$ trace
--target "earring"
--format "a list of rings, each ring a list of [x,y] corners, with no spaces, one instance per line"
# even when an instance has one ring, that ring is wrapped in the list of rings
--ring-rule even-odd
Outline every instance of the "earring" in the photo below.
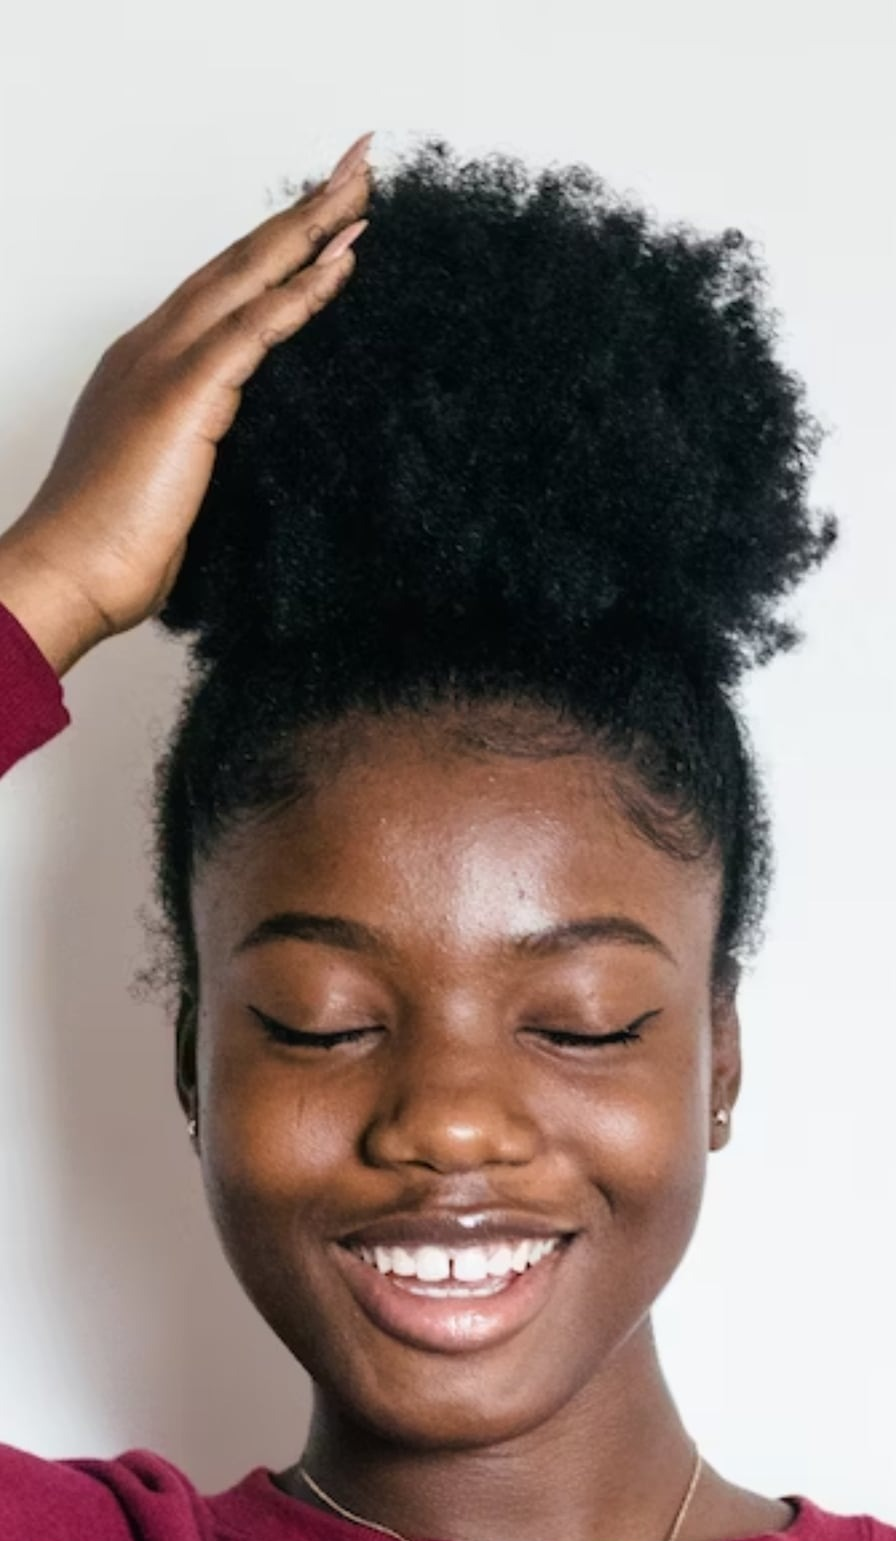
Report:
[[[730,1121],[730,1114],[728,1109],[724,1108],[720,1108],[714,1112],[714,1124],[721,1126],[727,1126]]]
[[[188,1122],[188,1131],[190,1139],[195,1142],[198,1136],[198,1123],[196,1117],[191,1117]]]

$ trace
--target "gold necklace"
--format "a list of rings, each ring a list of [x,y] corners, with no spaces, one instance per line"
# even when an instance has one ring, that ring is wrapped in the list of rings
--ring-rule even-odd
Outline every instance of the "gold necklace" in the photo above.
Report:
[[[343,1517],[353,1522],[391,1537],[396,1541],[408,1541],[394,1530],[358,1515],[340,1505],[317,1484],[300,1463],[298,1473],[310,1489],[331,1508]],[[677,1541],[699,1481],[702,1469],[702,1458],[695,1444],[694,1449],[696,1458],[689,1484],[670,1531],[664,1541]]]

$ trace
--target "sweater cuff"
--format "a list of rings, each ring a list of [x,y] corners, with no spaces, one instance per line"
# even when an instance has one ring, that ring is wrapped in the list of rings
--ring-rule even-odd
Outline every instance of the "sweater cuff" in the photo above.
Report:
[[[44,744],[68,725],[70,716],[64,704],[63,691],[59,678],[32,638],[12,613],[0,603],[0,776],[24,756]]]

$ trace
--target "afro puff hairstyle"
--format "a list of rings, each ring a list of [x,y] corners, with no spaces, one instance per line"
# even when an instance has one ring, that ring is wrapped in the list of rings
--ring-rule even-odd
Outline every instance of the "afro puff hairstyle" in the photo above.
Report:
[[[797,640],[778,606],[834,542],[834,521],[807,506],[807,487],[821,433],[805,406],[803,385],[774,358],[775,325],[756,253],[735,229],[707,238],[684,226],[661,228],[582,165],[534,172],[502,154],[462,163],[444,142],[427,140],[385,177],[374,176],[362,253],[346,290],[298,334],[273,349],[246,386],[240,413],[224,441],[161,624],[193,638],[192,672],[178,725],[156,775],[157,883],[182,998],[198,989],[188,893],[196,861],[232,821],[302,794],[301,729],[357,711],[426,710],[439,701],[538,703],[588,739],[613,765],[626,810],[644,837],[686,860],[714,851],[724,874],[716,959],[728,975],[755,936],[768,879],[770,840],[736,690],[744,671]]]

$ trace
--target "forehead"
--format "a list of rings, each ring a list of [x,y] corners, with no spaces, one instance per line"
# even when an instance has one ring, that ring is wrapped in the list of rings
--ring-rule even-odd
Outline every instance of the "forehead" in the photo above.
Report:
[[[433,948],[475,951],[513,935],[600,913],[625,915],[658,934],[673,953],[712,953],[721,878],[714,860],[685,861],[656,848],[633,825],[620,795],[620,771],[584,740],[580,730],[549,732],[544,722],[521,713],[474,722],[444,712],[425,718],[399,715],[358,720],[305,735],[302,760],[311,766],[310,786],[303,795],[275,811],[242,822],[223,835],[196,873],[193,898],[198,944],[233,947],[268,915],[291,908],[347,917],[387,933],[398,949]]]

